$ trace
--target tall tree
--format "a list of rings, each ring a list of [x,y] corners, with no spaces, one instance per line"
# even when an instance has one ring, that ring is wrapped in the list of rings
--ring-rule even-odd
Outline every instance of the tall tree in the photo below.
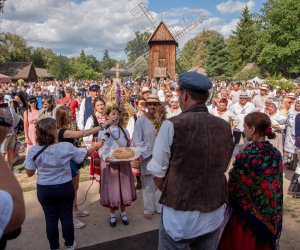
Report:
[[[203,31],[199,33],[196,37],[192,38],[186,42],[181,53],[178,61],[180,66],[182,70],[187,70],[193,66],[198,66],[203,67],[205,66],[208,54],[208,49],[207,47],[209,43],[212,38],[218,32],[210,30],[206,30],[208,31]]]
[[[37,48],[32,49],[31,54],[31,59],[33,63],[36,67],[43,68],[49,68],[49,67],[55,56],[54,52],[50,49],[46,49],[41,47],[37,47]]]
[[[134,61],[140,56],[149,51],[149,48],[148,41],[151,35],[151,33],[147,32],[139,33],[141,32],[135,32],[135,38],[127,43],[127,45],[125,49],[125,52],[128,58],[129,63]]]
[[[243,11],[237,25],[236,31],[233,31],[233,34],[228,38],[227,44],[229,52],[230,65],[232,72],[236,72],[243,68],[246,64],[251,62],[255,62],[257,58],[256,44],[258,40],[258,24],[255,20],[254,16],[250,12],[247,6],[246,6]]]
[[[60,55],[55,57],[52,64],[51,64],[49,69],[50,73],[52,73],[57,80],[65,80],[69,78],[72,72],[72,69],[69,63],[69,59],[67,57]]]
[[[229,70],[228,59],[228,51],[225,42],[224,37],[219,33],[218,33],[213,36],[208,46],[208,57],[206,63],[206,69],[208,73],[208,76],[215,79],[226,79],[231,75]]]
[[[258,60],[261,66],[271,74],[281,74],[286,77],[296,77],[300,75],[300,25],[299,27],[300,19],[300,0],[269,0],[266,1],[262,10],[262,15],[261,15],[263,27],[262,36],[261,40],[264,46]]]
[[[107,70],[111,68],[115,65],[117,61],[116,60],[111,58],[109,53],[107,49],[104,52],[103,57],[101,63],[101,68],[102,72]]]
[[[8,33],[1,33],[0,36],[0,60],[3,61],[30,61],[30,49],[32,49],[28,47],[26,42],[24,38],[18,35],[12,33],[6,32]]]

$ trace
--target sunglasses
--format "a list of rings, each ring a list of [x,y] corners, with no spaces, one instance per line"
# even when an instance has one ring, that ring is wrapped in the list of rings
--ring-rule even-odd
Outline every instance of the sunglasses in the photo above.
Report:
[[[36,101],[30,101],[27,103],[32,104],[34,104],[38,102]]]
[[[8,122],[2,117],[0,117],[0,126],[9,127],[13,126],[12,125],[12,123]]]

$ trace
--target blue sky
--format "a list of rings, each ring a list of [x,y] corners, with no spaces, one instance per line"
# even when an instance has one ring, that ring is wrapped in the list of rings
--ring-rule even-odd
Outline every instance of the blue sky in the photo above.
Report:
[[[247,4],[252,12],[256,12],[260,10],[263,4],[264,0],[118,0],[114,1],[110,0],[37,0],[33,1],[7,0],[4,7],[4,12],[1,16],[0,23],[2,31],[15,33],[24,37],[30,46],[50,48],[56,52],[68,56],[78,56],[83,48],[86,54],[91,54],[100,59],[103,55],[106,48],[115,59],[127,59],[124,50],[128,42],[134,38],[135,31],[145,31],[131,13],[140,1],[144,1],[147,9],[151,12],[152,16],[158,21],[162,19],[172,28],[172,26],[178,26],[183,18],[190,16],[194,9],[200,9],[201,15],[205,15],[206,20],[178,41],[181,48],[184,46],[185,42],[203,30],[211,29],[215,30],[228,37],[235,28],[242,10]]]

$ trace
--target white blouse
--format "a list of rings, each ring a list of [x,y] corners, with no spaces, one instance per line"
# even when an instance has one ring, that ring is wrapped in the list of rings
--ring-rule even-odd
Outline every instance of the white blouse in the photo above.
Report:
[[[107,141],[105,141],[104,145],[100,148],[98,152],[100,157],[104,160],[105,156],[109,154],[111,150],[121,147],[126,147],[127,145],[127,141],[125,136],[121,129],[117,126],[111,126],[110,128],[102,130],[100,130],[98,136],[98,140],[102,140],[103,137],[105,137],[105,134],[108,133],[110,134]],[[123,129],[126,134],[128,139],[130,139],[129,134],[126,128],[123,128]]]

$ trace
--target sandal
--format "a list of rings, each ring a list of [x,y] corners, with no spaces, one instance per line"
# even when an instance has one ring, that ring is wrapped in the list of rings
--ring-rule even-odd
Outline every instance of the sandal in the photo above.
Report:
[[[129,219],[128,221],[127,215],[120,215],[120,217],[124,225],[129,225]]]

